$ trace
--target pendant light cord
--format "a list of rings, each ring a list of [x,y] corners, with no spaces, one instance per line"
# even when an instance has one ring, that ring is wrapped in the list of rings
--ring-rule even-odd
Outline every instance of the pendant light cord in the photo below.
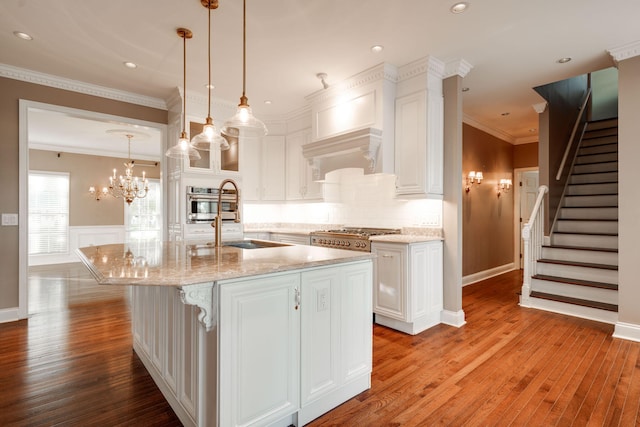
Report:
[[[243,84],[242,97],[247,103],[245,94],[246,78],[246,0],[243,0]]]
[[[211,116],[210,112],[211,108],[211,93],[212,89],[211,82],[211,18],[212,0],[209,0],[208,9],[208,88],[207,86],[208,92],[208,110],[207,117],[210,118]]]
[[[182,130],[183,138],[186,134],[186,41],[187,35],[186,31],[182,33],[183,41],[183,87],[184,91],[183,100],[183,112],[182,116],[183,122]]]

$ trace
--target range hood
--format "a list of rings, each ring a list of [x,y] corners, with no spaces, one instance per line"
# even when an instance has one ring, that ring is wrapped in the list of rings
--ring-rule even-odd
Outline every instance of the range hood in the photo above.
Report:
[[[303,145],[303,155],[309,163],[313,171],[313,180],[323,180],[325,174],[334,170],[346,168],[362,168],[368,174],[375,173],[379,150],[382,140],[382,131],[375,128],[363,128]]]

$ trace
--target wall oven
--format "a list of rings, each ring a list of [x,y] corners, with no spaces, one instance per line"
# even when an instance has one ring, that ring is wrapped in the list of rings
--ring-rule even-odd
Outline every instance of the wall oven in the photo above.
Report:
[[[236,196],[236,190],[232,188],[224,188],[221,195],[218,188],[212,188],[189,186],[186,192],[187,202],[186,219],[188,224],[205,223],[209,223],[213,221],[217,214],[218,210],[218,201],[220,201],[222,216],[222,221],[236,221],[239,217],[239,207],[236,201],[239,200]]]

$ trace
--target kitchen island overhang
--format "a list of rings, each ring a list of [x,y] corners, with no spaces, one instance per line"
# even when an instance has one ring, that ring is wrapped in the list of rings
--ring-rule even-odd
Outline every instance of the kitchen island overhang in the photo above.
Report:
[[[245,249],[229,246],[217,248],[202,242],[137,242],[80,248],[77,253],[101,285],[132,285],[132,326],[135,350],[184,425],[219,426],[248,424],[255,425],[302,425],[370,387],[372,331],[372,254],[299,245]],[[269,372],[283,374],[270,377]]]

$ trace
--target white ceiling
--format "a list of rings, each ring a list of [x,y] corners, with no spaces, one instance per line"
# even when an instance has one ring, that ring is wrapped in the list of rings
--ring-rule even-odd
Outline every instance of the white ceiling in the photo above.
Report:
[[[305,105],[305,96],[322,89],[316,73],[326,72],[328,84],[339,82],[383,61],[400,66],[429,55],[446,62],[463,58],[474,67],[463,81],[470,90],[464,94],[464,112],[468,120],[501,133],[512,142],[530,140],[537,133],[537,115],[531,106],[543,100],[530,88],[614,65],[607,50],[640,40],[640,0],[470,0],[466,13],[455,15],[448,10],[455,0],[247,0],[247,95],[256,115],[264,119],[290,113]],[[174,88],[182,85],[182,39],[176,35],[176,28],[182,26],[192,29],[194,36],[187,44],[187,88],[206,97],[207,67],[207,11],[198,0],[82,0],[1,0],[0,8],[0,63],[165,100]],[[241,0],[220,0],[220,7],[213,12],[212,78],[215,98],[236,103],[241,93],[242,4]],[[34,41],[21,40],[11,33],[17,30],[32,34]],[[376,44],[384,45],[384,51],[375,55],[369,48]],[[122,61],[133,61],[139,65],[135,70],[125,68]],[[556,63],[561,57],[573,57],[568,64]]]

